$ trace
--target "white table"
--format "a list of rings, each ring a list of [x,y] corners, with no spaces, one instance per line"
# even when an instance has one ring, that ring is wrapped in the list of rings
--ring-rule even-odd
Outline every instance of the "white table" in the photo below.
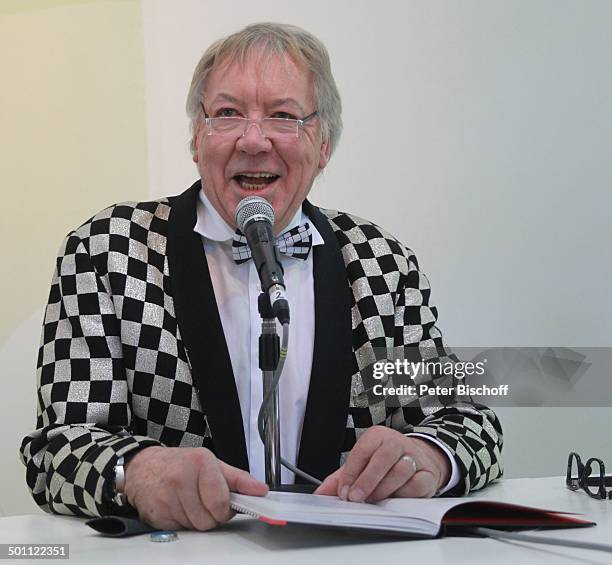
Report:
[[[149,565],[175,563],[207,563],[286,565],[341,563],[345,565],[383,565],[400,563],[426,565],[441,563],[463,564],[488,563],[537,564],[560,563],[612,564],[612,555],[600,552],[475,538],[448,538],[432,540],[400,540],[373,534],[295,525],[284,527],[270,526],[240,515],[218,530],[207,532],[178,532],[179,540],[171,543],[152,543],[147,535],[118,539],[102,537],[84,525],[84,519],[42,514],[0,518],[0,543],[70,544],[70,559],[55,563],[79,563],[113,565],[143,563]],[[564,530],[549,530],[540,534],[560,538],[612,543],[612,501],[593,500],[581,491],[575,493],[566,489],[564,476],[533,479],[510,479],[499,482],[478,493],[480,497],[583,514],[599,524],[595,527]]]

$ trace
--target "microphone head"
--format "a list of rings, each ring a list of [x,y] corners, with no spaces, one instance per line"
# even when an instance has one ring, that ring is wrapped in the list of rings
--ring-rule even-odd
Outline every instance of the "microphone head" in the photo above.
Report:
[[[252,221],[258,220],[269,222],[273,227],[275,219],[273,208],[269,202],[263,198],[258,196],[249,196],[240,201],[236,209],[236,220],[238,227],[243,233],[247,225]]]

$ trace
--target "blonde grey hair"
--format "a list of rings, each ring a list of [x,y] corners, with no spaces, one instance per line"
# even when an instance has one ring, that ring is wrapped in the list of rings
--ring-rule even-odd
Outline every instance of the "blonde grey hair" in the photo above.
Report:
[[[201,116],[201,106],[209,75],[217,66],[229,60],[244,64],[249,54],[254,50],[265,59],[273,55],[289,56],[297,62],[306,64],[313,74],[314,99],[321,125],[323,138],[328,140],[331,152],[333,152],[339,140],[342,129],[341,108],[341,99],[331,69],[329,55],[323,43],[310,33],[296,26],[276,23],[256,23],[213,43],[205,52],[196,66],[185,106],[190,120],[191,152],[195,152],[194,134],[198,118]]]

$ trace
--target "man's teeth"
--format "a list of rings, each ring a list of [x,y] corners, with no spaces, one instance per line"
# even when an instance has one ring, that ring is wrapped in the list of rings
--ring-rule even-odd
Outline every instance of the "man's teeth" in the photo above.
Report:
[[[242,188],[251,190],[260,189],[266,186],[271,182],[273,182],[279,176],[273,173],[263,172],[254,172],[252,173],[243,173],[236,175],[236,179]],[[267,179],[263,182],[256,182],[258,183],[249,182],[250,179]]]
[[[257,178],[270,178],[278,176],[278,175],[272,173],[264,172],[259,172],[257,173],[242,173],[236,176],[250,177]]]

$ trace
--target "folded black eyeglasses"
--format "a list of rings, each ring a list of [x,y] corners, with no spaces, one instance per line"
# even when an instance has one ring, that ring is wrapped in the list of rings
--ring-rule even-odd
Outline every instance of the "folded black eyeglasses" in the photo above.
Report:
[[[612,487],[612,476],[606,476],[604,464],[601,459],[595,458],[589,458],[584,465],[579,455],[575,452],[571,452],[568,459],[566,481],[566,486],[571,490],[575,491],[581,488],[590,496],[593,498],[605,500],[606,498],[612,500],[612,489],[608,492],[606,487]]]

